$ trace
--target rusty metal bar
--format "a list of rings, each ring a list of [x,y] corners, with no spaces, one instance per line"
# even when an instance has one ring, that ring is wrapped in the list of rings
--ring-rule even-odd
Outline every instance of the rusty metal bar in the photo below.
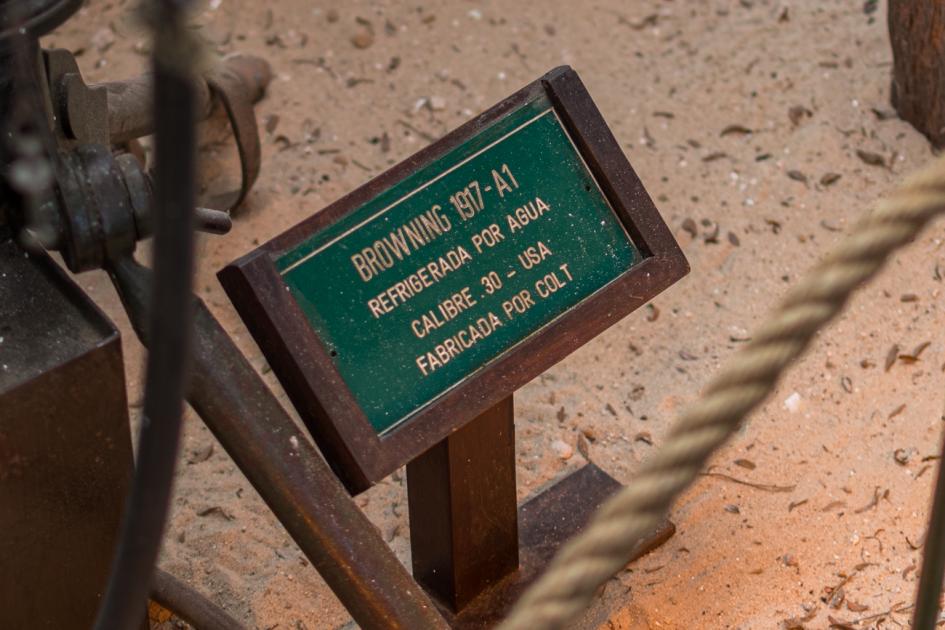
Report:
[[[156,602],[199,630],[244,630],[245,627],[234,619],[221,608],[185,583],[159,568],[155,572],[152,585],[151,598]]]
[[[945,459],[940,460],[927,531],[919,583],[916,593],[916,602],[913,623],[914,630],[932,630],[940,620],[939,607],[945,570]],[[945,440],[943,440],[942,455],[945,458]]]
[[[189,402],[357,622],[363,628],[417,630],[447,626],[426,595],[382,539],[378,531],[355,504],[304,432],[298,427],[200,299],[196,299],[193,357]],[[114,267],[112,275],[136,331],[141,335],[149,304],[151,271],[127,259]]]

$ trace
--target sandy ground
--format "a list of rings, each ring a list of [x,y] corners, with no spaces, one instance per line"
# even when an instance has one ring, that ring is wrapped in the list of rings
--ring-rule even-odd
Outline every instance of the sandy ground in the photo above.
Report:
[[[268,57],[278,75],[258,110],[264,130],[262,175],[231,235],[203,239],[198,291],[287,407],[288,402],[213,275],[221,266],[321,208],[556,65],[570,64],[579,72],[692,264],[691,275],[520,391],[516,397],[519,495],[521,499],[585,463],[585,455],[625,483],[660,444],[675,414],[739,346],[787,287],[837,243],[872,202],[932,155],[928,143],[907,124],[887,117],[891,58],[882,3],[873,14],[850,0],[777,2],[764,0],[544,2],[213,0],[196,17],[212,52],[246,51]],[[680,530],[668,544],[611,580],[585,626],[612,628],[824,628],[835,622],[861,628],[906,624],[913,594],[941,427],[944,356],[941,291],[945,256],[940,223],[895,259],[881,279],[868,287],[782,382],[774,397],[713,461],[711,470],[760,487],[733,483],[729,477],[707,476],[688,491],[671,513]],[[187,418],[175,499],[161,564],[211,596],[252,628],[344,628],[350,618],[210,434],[191,413]],[[96,0],[45,43],[82,50],[79,62],[90,81],[131,75],[145,66],[146,39],[129,16],[131,2]],[[404,479],[399,473],[357,499],[404,562],[410,562]],[[142,352],[104,275],[90,272],[79,279],[123,328],[133,417],[139,413]]]

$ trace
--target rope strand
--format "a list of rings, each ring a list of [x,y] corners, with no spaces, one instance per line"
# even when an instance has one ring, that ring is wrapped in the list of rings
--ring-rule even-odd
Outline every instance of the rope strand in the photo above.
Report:
[[[642,465],[630,485],[619,492],[600,508],[585,530],[562,548],[542,577],[524,594],[499,630],[562,629],[588,606],[598,588],[626,565],[638,541],[657,526],[679,494],[693,482],[710,457],[737,430],[746,416],[766,399],[787,367],[805,351],[815,334],[840,312],[855,288],[876,275],[893,251],[910,242],[933,217],[945,211],[945,159],[940,159],[908,179],[902,187],[880,203],[831,254],[796,285],[749,342],[707,386],[702,397],[679,418],[667,436],[664,446]]]

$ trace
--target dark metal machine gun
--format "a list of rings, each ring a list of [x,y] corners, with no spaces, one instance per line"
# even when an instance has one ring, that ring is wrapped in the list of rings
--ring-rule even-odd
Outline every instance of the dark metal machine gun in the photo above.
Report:
[[[137,242],[153,234],[159,195],[155,180],[162,178],[148,170],[136,140],[163,125],[179,126],[184,135],[178,149],[183,159],[194,150],[186,135],[191,116],[204,119],[222,104],[234,130],[242,165],[242,185],[217,204],[218,209],[198,208],[193,220],[200,229],[222,235],[230,228],[230,211],[239,205],[259,171],[259,144],[251,102],[261,97],[269,80],[269,67],[260,59],[232,56],[193,83],[189,106],[155,123],[151,99],[152,87],[161,81],[159,74],[96,85],[86,84],[70,51],[41,49],[37,40],[73,14],[82,3],[72,0],[34,0],[0,3],[0,115],[3,124],[0,217],[0,339],[0,505],[0,529],[4,530],[1,601],[10,627],[72,627],[91,625],[105,587],[127,493],[131,486],[133,463],[120,339],[116,328],[46,252],[54,249],[73,273],[128,264]],[[185,587],[162,573],[159,585],[176,592]]]
[[[201,628],[236,628],[239,624],[184,584],[154,568],[167,513],[185,396],[359,623],[366,627],[441,627],[442,621],[434,608],[212,315],[191,292],[194,228],[222,235],[257,176],[261,151],[251,102],[261,97],[270,78],[266,62],[246,56],[229,57],[199,77],[191,66],[196,45],[184,24],[188,2],[168,0],[145,3],[154,39],[152,73],[131,80],[86,85],[71,52],[41,49],[39,39],[77,12],[82,0],[0,0],[0,453],[0,604],[7,627],[90,627],[139,628],[149,594]],[[99,268],[108,271],[141,339],[149,348],[141,437],[133,458],[120,339],[117,328],[46,252],[55,250],[73,274]],[[239,152],[242,182],[239,188],[215,199],[215,208],[196,208],[196,122],[221,108],[228,117]],[[132,258],[137,242],[154,234],[153,271]],[[145,165],[135,139],[153,133],[154,164]]]

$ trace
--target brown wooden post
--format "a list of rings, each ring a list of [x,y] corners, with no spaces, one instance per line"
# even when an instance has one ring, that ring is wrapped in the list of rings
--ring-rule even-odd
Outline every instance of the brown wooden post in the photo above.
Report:
[[[518,568],[518,529],[516,492],[513,397],[510,395],[407,465],[408,495],[413,574],[417,581],[455,611],[460,610],[484,590]]]
[[[900,117],[909,122],[929,138],[936,147],[945,147],[945,0],[889,0],[888,23],[894,59],[891,100]]]

